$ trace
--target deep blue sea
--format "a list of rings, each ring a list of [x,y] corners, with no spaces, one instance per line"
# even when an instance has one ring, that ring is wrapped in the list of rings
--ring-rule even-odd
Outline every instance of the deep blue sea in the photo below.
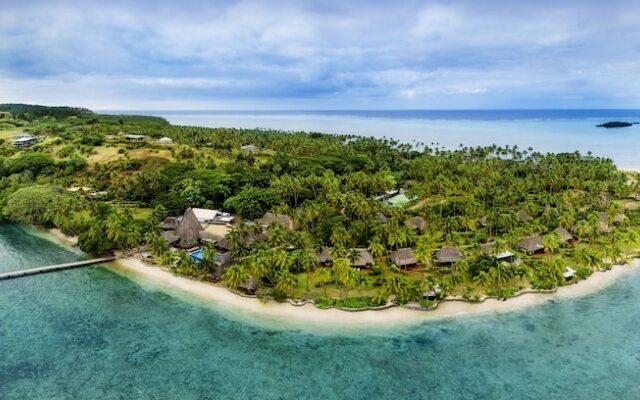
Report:
[[[296,131],[300,130],[339,134],[354,134],[366,136],[393,138],[402,142],[414,144],[421,143],[435,147],[455,148],[462,144],[466,146],[497,145],[517,145],[522,149],[532,148],[541,152],[568,152],[579,151],[613,159],[620,168],[640,168],[640,125],[627,128],[613,129],[596,128],[597,124],[613,120],[640,122],[640,110],[607,109],[603,110],[394,110],[298,111],[135,111],[144,114],[161,116],[176,124],[218,127],[267,128]]]
[[[343,333],[293,329],[246,323],[246,316],[219,312],[214,308],[180,299],[147,285],[141,286],[102,267],[91,267],[0,282],[0,399],[277,399],[615,399],[640,399],[640,273],[635,272],[626,279],[590,296],[553,302],[516,312],[432,321],[415,327]],[[5,271],[76,259],[83,256],[12,225],[0,225],[0,270]]]

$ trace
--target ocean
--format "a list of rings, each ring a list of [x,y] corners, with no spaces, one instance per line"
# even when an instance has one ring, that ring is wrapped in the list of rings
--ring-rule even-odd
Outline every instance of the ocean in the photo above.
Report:
[[[230,311],[224,313],[195,301],[177,298],[151,285],[141,285],[101,267],[90,267],[0,282],[0,399],[186,399],[478,399],[640,399],[640,307],[640,275],[637,271],[606,289],[584,297],[558,300],[516,312],[444,319],[410,327],[388,327],[358,332],[315,332],[311,329],[289,328],[284,321],[277,327],[247,322],[247,316]],[[79,259],[83,256],[16,225],[0,225],[0,272]]]
[[[516,145],[523,150],[530,147],[539,152],[572,152],[577,150],[585,154],[591,151],[594,155],[610,158],[622,169],[640,169],[640,125],[616,129],[597,128],[596,125],[613,120],[640,122],[640,110],[609,109],[605,110],[415,110],[289,111],[130,111],[125,112],[161,116],[175,124],[215,127],[269,128],[290,131],[308,131],[392,138],[405,143],[416,144],[423,143],[432,147],[456,148],[460,145],[468,146],[501,145]]]

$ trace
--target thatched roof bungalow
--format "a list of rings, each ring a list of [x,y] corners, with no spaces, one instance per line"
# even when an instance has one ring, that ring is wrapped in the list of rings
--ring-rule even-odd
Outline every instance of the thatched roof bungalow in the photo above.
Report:
[[[630,211],[634,211],[638,210],[638,206],[637,203],[631,202],[629,202],[624,205],[624,209]]]
[[[539,252],[544,250],[544,243],[542,239],[539,235],[534,235],[523,239],[517,244],[521,249],[529,253],[534,253]]]
[[[568,230],[563,227],[559,227],[554,230],[554,231],[560,238],[563,242],[570,242],[575,240],[575,238]]]
[[[371,254],[366,248],[357,248],[352,250],[359,252],[359,257],[351,262],[351,267],[362,268],[367,268],[372,266],[374,262],[373,256]]]
[[[524,222],[532,220],[532,217],[524,210],[519,210],[517,213],[517,218],[520,220],[518,221]]]
[[[440,249],[436,252],[436,258],[439,264],[452,264],[463,258],[462,252],[456,247],[449,246],[445,246]]]
[[[422,231],[427,228],[426,227],[426,221],[422,218],[418,216],[417,216],[413,218],[409,221],[410,228],[411,227],[416,230]]]
[[[333,260],[333,258],[331,254],[330,253],[330,248],[328,247],[322,247],[321,251],[316,254],[317,258],[319,264],[324,266],[332,264]]]
[[[402,268],[416,265],[417,261],[414,256],[411,248],[402,248],[404,249],[399,249],[392,253],[390,257],[390,261],[397,266]]]
[[[622,214],[618,214],[614,217],[613,222],[614,224],[619,225],[623,224],[627,219],[626,215]]]
[[[247,280],[247,281],[239,285],[239,288],[245,292],[246,293],[252,295],[257,291],[258,286],[258,282],[256,278],[252,276]]]

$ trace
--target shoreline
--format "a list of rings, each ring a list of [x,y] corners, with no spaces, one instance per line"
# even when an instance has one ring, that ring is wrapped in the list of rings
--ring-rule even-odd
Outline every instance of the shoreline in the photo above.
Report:
[[[383,331],[405,326],[411,326],[431,321],[492,313],[503,313],[521,310],[555,300],[579,297],[595,293],[618,281],[638,269],[640,258],[633,258],[626,264],[616,264],[610,270],[596,271],[586,279],[564,286],[558,287],[554,292],[534,291],[524,288],[525,292],[505,300],[489,297],[480,302],[471,302],[457,298],[451,298],[440,301],[434,309],[427,310],[395,305],[375,310],[345,310],[337,308],[321,309],[310,303],[297,305],[289,302],[262,301],[256,297],[242,296],[223,286],[204,281],[199,281],[176,275],[158,266],[144,263],[136,257],[127,257],[102,265],[111,271],[152,290],[158,290],[188,302],[195,302],[202,306],[214,308],[226,316],[263,327],[267,325],[277,329],[288,328],[308,329],[312,327],[322,330],[340,328],[342,332],[346,328],[359,329],[368,327]],[[77,238],[67,236],[55,229],[37,229],[43,236],[68,248],[73,247],[77,244]]]
[[[261,320],[276,323],[280,328],[283,321],[294,326],[317,325],[321,327],[395,327],[403,325],[413,325],[432,320],[489,313],[500,313],[521,310],[528,307],[545,303],[552,300],[578,297],[594,293],[616,282],[621,278],[629,274],[640,264],[640,260],[634,259],[628,264],[614,265],[610,271],[596,271],[588,278],[566,286],[561,286],[554,292],[529,292],[505,300],[490,298],[478,303],[452,299],[440,302],[435,309],[427,311],[395,306],[379,310],[347,311],[335,308],[327,309],[317,308],[314,304],[294,305],[288,302],[278,303],[273,301],[263,302],[256,298],[240,296],[225,287],[202,281],[181,277],[159,267],[145,264],[137,258],[123,258],[109,264],[109,269],[143,284],[150,284],[154,287],[181,297],[185,295],[213,306],[231,316],[238,318],[238,311]]]

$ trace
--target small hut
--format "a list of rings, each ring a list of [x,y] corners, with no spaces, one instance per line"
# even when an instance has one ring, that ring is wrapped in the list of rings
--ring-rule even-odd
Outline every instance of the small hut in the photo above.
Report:
[[[454,263],[463,258],[463,254],[457,247],[447,246],[443,247],[436,252],[436,258],[439,263],[445,265]]]
[[[505,251],[498,253],[494,250],[493,246],[495,245],[495,242],[490,242],[480,245],[483,253],[498,260],[512,260],[515,255],[510,251]]]
[[[517,218],[520,220],[518,221],[524,222],[532,220],[532,217],[524,210],[519,210],[517,213]]]
[[[418,216],[416,216],[409,221],[409,225],[414,229],[416,230],[423,231],[426,227],[426,221],[422,218]]]
[[[180,239],[180,237],[169,231],[164,231],[161,236],[170,244],[172,244],[177,243]]]
[[[357,248],[352,250],[359,252],[359,257],[351,261],[351,266],[358,268],[368,268],[372,266],[374,262],[374,260],[372,256],[368,250],[364,248]]]
[[[485,227],[488,225],[488,220],[487,216],[484,216],[478,219],[478,224],[479,222],[480,226]]]
[[[258,282],[256,278],[252,276],[247,280],[247,281],[239,285],[239,288],[243,290],[246,294],[254,295],[258,287]]]
[[[638,210],[638,206],[637,203],[631,202],[629,202],[624,205],[624,209],[630,211],[634,211]]]
[[[576,271],[569,267],[568,267],[564,270],[563,274],[563,278],[564,276],[565,280],[569,280],[572,279],[576,272]]]
[[[333,257],[331,256],[329,247],[323,247],[320,252],[319,251],[316,255],[318,260],[319,265],[325,266],[329,265],[333,263]]]
[[[161,229],[166,230],[173,230],[177,229],[179,221],[176,217],[167,217],[161,224]]]
[[[627,219],[626,215],[621,213],[622,214],[618,214],[614,217],[613,222],[614,224],[619,225],[623,224]]]
[[[201,237],[202,226],[201,225],[193,211],[192,208],[188,208],[178,225],[176,231],[176,235],[180,238],[179,245],[186,248],[198,244]]]
[[[403,268],[409,267],[418,264],[414,256],[411,248],[403,248],[396,251],[392,253],[390,257],[390,261],[397,266]]]
[[[554,231],[560,238],[562,241],[566,243],[571,242],[575,240],[575,238],[568,230],[563,227],[559,227],[554,230]]]
[[[542,239],[539,235],[535,235],[522,239],[518,244],[519,247],[526,252],[531,254],[539,252],[544,250],[544,243]]]
[[[298,228],[298,226],[292,218],[286,215],[267,212],[263,217],[258,220],[259,224],[266,227],[274,223],[282,225],[285,229],[294,230]]]
[[[166,137],[163,137],[158,140],[159,144],[168,145],[173,143],[173,140],[171,138],[164,136]]]
[[[387,222],[387,218],[383,213],[379,212],[376,215],[377,219],[382,223],[386,223]]]

